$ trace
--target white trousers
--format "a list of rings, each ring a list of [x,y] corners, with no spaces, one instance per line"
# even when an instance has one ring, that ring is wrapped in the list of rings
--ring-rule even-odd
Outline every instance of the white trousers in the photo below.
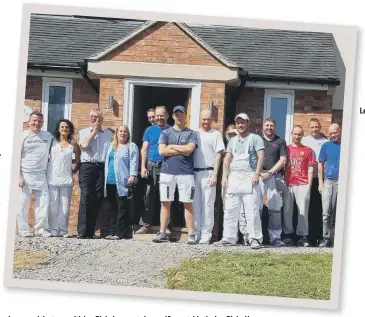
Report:
[[[261,243],[263,238],[262,234],[261,219],[259,210],[261,197],[260,189],[259,185],[254,185],[251,193],[247,194],[226,194],[225,201],[223,235],[223,239],[231,243],[236,243],[238,238],[237,233],[237,225],[240,221],[240,228],[243,224],[241,221],[245,220],[246,224],[244,229],[250,243],[254,238]]]
[[[239,216],[238,224],[238,228],[241,233],[243,236],[244,241],[248,241],[248,234],[246,228],[247,221],[243,210],[243,203],[242,205],[242,209]],[[223,210],[225,210],[225,202],[227,193],[227,187],[222,187],[222,194],[223,206]]]
[[[216,196],[216,186],[209,186],[210,182],[210,178],[212,174],[212,171],[200,171],[194,172],[195,184],[195,191],[193,203],[195,225],[195,229],[197,240],[203,243],[207,243],[211,240],[213,227],[214,227],[214,207]]]
[[[35,197],[35,221],[34,228],[35,234],[42,234],[44,230],[48,230],[48,219],[49,197],[49,190],[30,190],[28,186],[24,184],[23,188],[20,188],[20,209],[17,213],[17,217],[18,231],[21,235],[30,233],[30,228],[28,222],[28,215],[30,203],[31,196],[31,192],[34,191]]]
[[[51,232],[54,236],[63,236],[68,233],[68,226],[70,207],[71,198],[72,190],[72,186],[53,186],[49,186],[50,197],[49,220],[49,228]]]

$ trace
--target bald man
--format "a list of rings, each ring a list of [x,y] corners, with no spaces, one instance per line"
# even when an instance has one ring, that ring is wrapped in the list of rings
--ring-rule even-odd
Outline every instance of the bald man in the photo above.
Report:
[[[323,238],[319,246],[322,247],[329,247],[333,246],[335,222],[336,206],[337,201],[338,183],[341,142],[341,130],[338,124],[335,123],[330,125],[329,130],[330,141],[324,144],[321,149],[319,156],[318,172],[319,184],[318,190],[322,195],[323,221]]]
[[[216,196],[216,189],[217,177],[223,152],[225,149],[222,134],[218,131],[212,128],[213,119],[211,110],[202,110],[200,117],[200,128],[197,132],[198,145],[194,153],[194,167],[195,189],[195,194],[193,203],[195,224],[196,239],[199,244],[209,244],[212,236],[212,232],[214,224],[214,207]]]
[[[293,219],[294,203],[296,203],[298,211],[298,221],[296,231],[298,237],[297,246],[308,247],[309,243],[307,238],[308,234],[308,214],[311,188],[313,180],[313,168],[316,162],[312,149],[302,144],[301,141],[304,134],[303,129],[299,124],[292,129],[292,144],[287,146],[287,152],[288,156],[286,169],[285,172],[285,182],[287,185],[283,192],[284,204],[283,221],[284,245],[293,245],[294,232],[293,223]]]

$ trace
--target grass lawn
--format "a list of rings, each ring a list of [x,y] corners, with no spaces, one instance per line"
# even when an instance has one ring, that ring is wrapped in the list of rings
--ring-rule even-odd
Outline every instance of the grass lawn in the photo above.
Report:
[[[216,252],[202,258],[185,260],[179,267],[167,270],[167,287],[171,289],[210,292],[255,295],[330,300],[332,254],[274,254],[266,253],[256,254],[248,253],[226,254]]]
[[[13,268],[16,269],[27,269],[38,268],[45,264],[45,259],[48,255],[48,253],[47,252],[37,251],[30,251],[16,250],[14,253],[14,257]]]

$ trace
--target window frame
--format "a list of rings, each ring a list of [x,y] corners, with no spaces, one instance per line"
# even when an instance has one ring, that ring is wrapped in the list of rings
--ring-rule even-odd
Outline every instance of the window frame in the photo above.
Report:
[[[287,98],[287,106],[286,119],[285,136],[285,140],[287,144],[291,144],[291,131],[293,127],[294,121],[294,110],[295,94],[295,90],[283,90],[269,89],[265,89],[264,106],[264,119],[269,118],[271,111],[271,98]]]
[[[47,131],[48,127],[49,94],[49,90],[51,86],[58,86],[65,87],[66,91],[65,98],[65,112],[64,119],[67,119],[71,121],[72,107],[72,98],[73,80],[64,78],[53,78],[43,77],[42,79],[43,83],[42,88],[42,111],[44,118],[44,122],[42,130]]]

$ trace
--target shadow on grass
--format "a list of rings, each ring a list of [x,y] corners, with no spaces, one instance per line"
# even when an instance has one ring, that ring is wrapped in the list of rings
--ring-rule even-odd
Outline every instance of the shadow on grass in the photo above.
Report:
[[[216,252],[202,258],[185,260],[179,267],[167,270],[167,288],[172,289],[209,292],[269,296],[326,300],[330,300],[332,254],[225,254]]]

